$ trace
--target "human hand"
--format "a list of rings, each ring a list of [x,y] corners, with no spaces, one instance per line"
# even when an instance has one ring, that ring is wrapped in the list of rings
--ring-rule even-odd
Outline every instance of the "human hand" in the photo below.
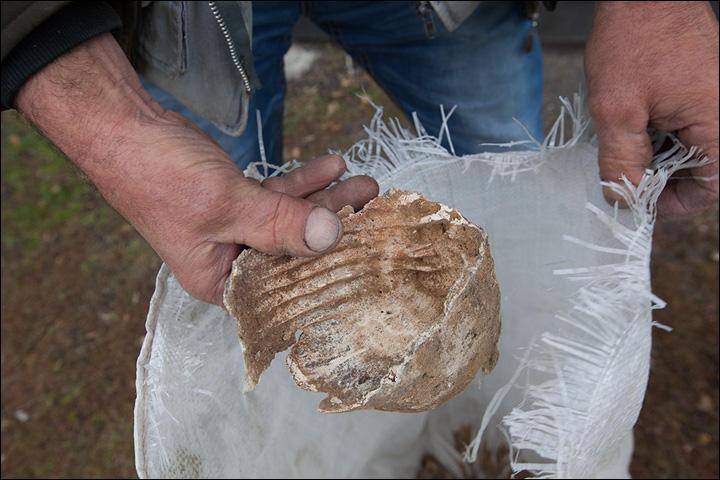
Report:
[[[354,177],[327,189],[346,170],[342,158],[332,155],[322,157],[282,177],[266,179],[263,183],[246,178],[220,146],[185,117],[175,112],[165,111],[144,90],[124,55],[110,35],[102,35],[63,55],[30,78],[16,94],[15,103],[57,146],[87,174],[107,201],[139,231],[167,264],[185,290],[196,298],[222,306],[223,289],[233,261],[245,245],[267,253],[306,256],[319,255],[333,248],[342,236],[342,224],[333,212],[348,203],[358,210],[378,193],[376,182],[368,177]]]
[[[636,186],[649,166],[652,154],[650,140],[646,132],[648,127],[677,132],[680,140],[686,147],[699,146],[712,162],[704,166],[681,171],[683,178],[668,183],[658,200],[657,207],[658,219],[680,218],[700,212],[718,201],[718,22],[708,2],[596,2],[593,24],[586,46],[585,63],[589,106],[598,137],[600,175],[605,180],[617,182],[623,173]],[[623,200],[607,187],[604,192],[609,201]]]
[[[316,256],[331,250],[342,238],[342,223],[334,213],[347,204],[358,210],[378,193],[377,183],[369,177],[354,177],[327,188],[345,172],[345,162],[338,155],[328,155],[314,160],[282,177],[271,177],[262,182],[244,177],[224,151],[209,137],[188,120],[175,112],[164,112],[170,125],[164,125],[156,132],[151,128],[133,142],[137,149],[124,156],[131,158],[146,158],[145,165],[133,172],[143,177],[129,182],[118,203],[134,199],[132,207],[122,212],[138,229],[167,264],[185,290],[196,298],[222,306],[223,290],[234,260],[245,245],[267,253],[300,256]]]

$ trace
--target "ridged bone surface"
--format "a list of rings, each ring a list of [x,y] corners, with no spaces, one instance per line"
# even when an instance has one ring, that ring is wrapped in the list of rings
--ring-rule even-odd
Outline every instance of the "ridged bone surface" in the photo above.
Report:
[[[228,310],[235,319],[245,362],[245,391],[253,390],[277,353],[292,347],[286,363],[296,384],[305,390],[328,393],[319,406],[319,412],[330,413],[366,409],[401,412],[419,412],[438,407],[466,389],[481,368],[486,376],[494,367],[498,358],[497,344],[500,333],[500,295],[487,236],[483,229],[467,221],[457,211],[439,203],[428,201],[419,193],[393,189],[368,203],[358,214],[348,206],[339,212],[345,234],[335,250],[318,258],[267,255],[248,248],[235,260],[223,299]],[[296,331],[303,331],[296,341]]]

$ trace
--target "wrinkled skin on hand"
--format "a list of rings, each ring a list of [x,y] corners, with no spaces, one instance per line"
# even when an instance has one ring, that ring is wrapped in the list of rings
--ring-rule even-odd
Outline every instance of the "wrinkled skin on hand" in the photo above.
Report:
[[[600,176],[605,180],[617,182],[623,173],[634,184],[638,183],[651,160],[651,144],[646,131],[647,127],[677,132],[685,147],[698,146],[713,162],[705,166],[679,171],[680,178],[671,179],[659,198],[657,206],[658,220],[686,217],[698,213],[718,202],[718,22],[708,2],[596,2],[593,25],[586,47],[585,61],[589,106],[598,135]],[[621,200],[607,188],[604,192],[609,201]]]
[[[332,249],[342,238],[342,224],[333,213],[348,204],[358,210],[378,193],[377,183],[369,177],[354,177],[327,188],[345,172],[345,164],[341,156],[329,155],[318,158],[282,177],[268,178],[261,183],[254,179],[245,178],[222,149],[208,136],[188,120],[175,112],[164,112],[171,120],[171,125],[136,141],[138,148],[148,160],[146,167],[138,170],[155,181],[138,186],[142,191],[133,193],[134,198],[142,198],[128,216],[171,269],[185,290],[196,298],[222,306],[222,294],[234,260],[245,245],[267,253],[301,256],[316,256]],[[329,225],[318,233],[311,232],[307,225],[309,216],[317,212]]]
[[[132,67],[112,36],[103,33],[57,58],[28,79],[15,95],[15,107],[23,113],[90,178],[105,199],[137,229],[167,264],[185,290],[198,299],[222,306],[222,295],[233,261],[245,245],[267,253],[314,257],[331,250],[342,238],[342,223],[334,213],[348,203],[358,210],[378,193],[377,183],[369,177],[354,177],[327,188],[346,171],[342,157],[330,155],[317,159],[281,178],[268,179],[261,183],[245,177],[219,145],[184,116],[164,109],[145,91]]]

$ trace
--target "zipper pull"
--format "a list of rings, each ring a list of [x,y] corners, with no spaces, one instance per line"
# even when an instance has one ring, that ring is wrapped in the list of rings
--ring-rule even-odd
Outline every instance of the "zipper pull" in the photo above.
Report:
[[[532,12],[531,18],[532,22],[526,41],[525,48],[525,52],[528,53],[531,51],[534,39],[535,33],[538,23],[537,21],[539,16],[539,12]]]
[[[436,38],[437,34],[434,20],[432,14],[433,9],[429,1],[418,1],[415,6],[415,9],[418,14],[422,16],[427,36],[430,39]]]

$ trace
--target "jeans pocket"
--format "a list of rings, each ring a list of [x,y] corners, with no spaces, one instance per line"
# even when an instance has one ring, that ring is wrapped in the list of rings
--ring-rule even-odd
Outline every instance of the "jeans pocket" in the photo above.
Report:
[[[150,3],[142,9],[142,17],[138,35],[137,52],[145,60],[160,70],[169,78],[173,78],[187,69],[187,13],[186,2],[179,1],[159,2],[150,2]]]

